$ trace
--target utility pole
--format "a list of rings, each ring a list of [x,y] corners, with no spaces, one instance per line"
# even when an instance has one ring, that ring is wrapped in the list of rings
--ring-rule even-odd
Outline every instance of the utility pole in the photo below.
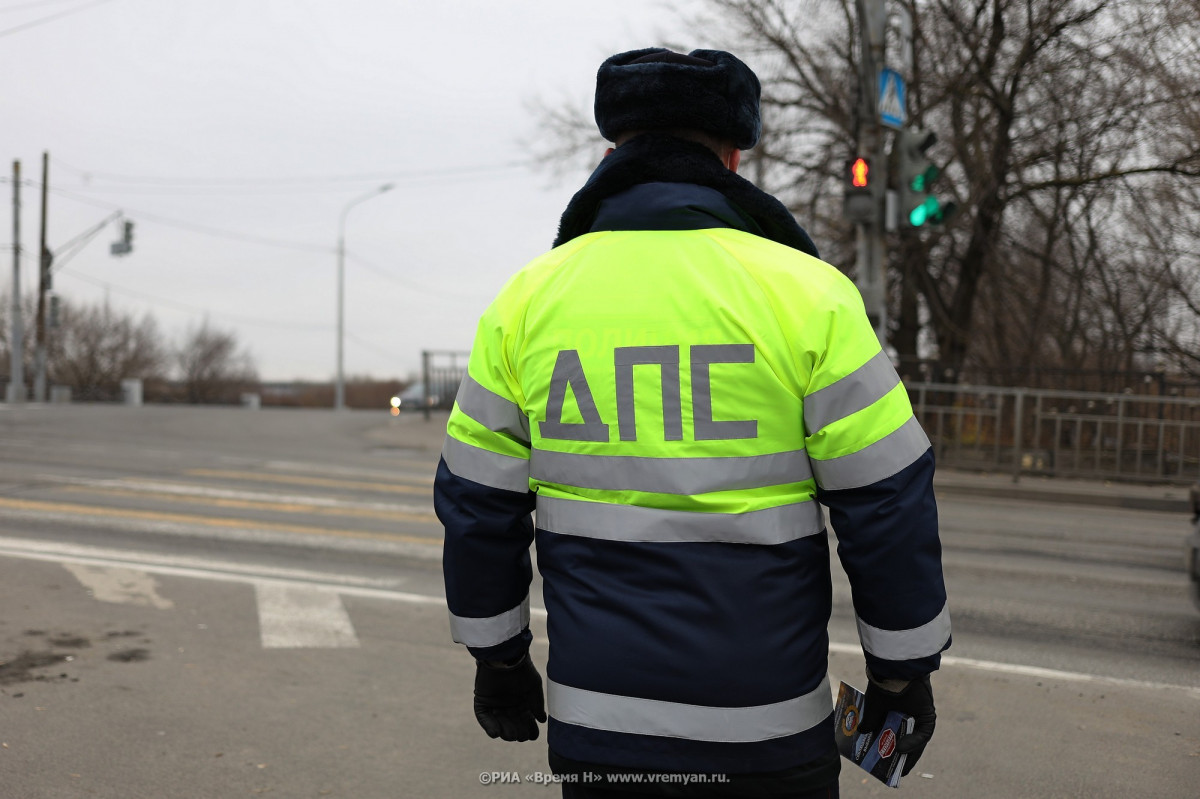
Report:
[[[23,326],[21,314],[20,287],[20,260],[21,256],[20,237],[20,160],[13,160],[13,279],[11,313],[10,360],[10,378],[7,390],[7,402],[12,403],[22,403],[25,399],[25,392],[23,366]]]
[[[352,208],[381,194],[391,191],[394,187],[394,183],[386,183],[360,197],[353,200],[344,207],[339,218],[339,231],[337,249],[337,335],[336,350],[337,354],[334,407],[337,412],[345,409],[344,340],[344,293],[345,237],[346,217]]]
[[[856,155],[882,167],[886,163],[885,136],[878,109],[877,96],[884,60],[887,13],[884,0],[856,0],[860,38],[858,132]],[[869,186],[872,207],[869,216],[856,223],[856,267],[857,281],[870,320],[882,345],[887,343],[887,290],[885,265],[884,210],[886,199],[886,181],[871,180]]]
[[[46,308],[47,292],[51,290],[51,273],[52,255],[47,246],[47,219],[49,171],[49,153],[44,151],[42,161],[41,214],[39,272],[36,320],[36,335],[34,397],[34,402],[44,402],[46,398],[47,341]]]

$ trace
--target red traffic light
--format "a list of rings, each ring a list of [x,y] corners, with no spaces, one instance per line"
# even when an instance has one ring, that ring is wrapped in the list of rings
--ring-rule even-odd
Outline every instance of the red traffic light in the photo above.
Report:
[[[860,157],[853,161],[850,168],[851,186],[858,188],[864,188],[868,187],[869,174],[870,168],[867,159]]]

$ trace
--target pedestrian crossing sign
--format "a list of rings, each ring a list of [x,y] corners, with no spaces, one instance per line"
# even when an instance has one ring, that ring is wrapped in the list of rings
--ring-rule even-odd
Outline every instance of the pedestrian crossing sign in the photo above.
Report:
[[[905,84],[901,75],[893,69],[882,69],[879,74],[878,111],[881,124],[897,129],[902,128],[906,121]]]

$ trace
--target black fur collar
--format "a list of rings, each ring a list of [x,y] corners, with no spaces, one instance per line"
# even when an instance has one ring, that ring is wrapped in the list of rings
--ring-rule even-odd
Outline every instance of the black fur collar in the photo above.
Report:
[[[712,152],[702,145],[663,134],[643,134],[618,148],[602,160],[583,187],[575,194],[561,217],[558,234],[554,243],[556,247],[590,231],[601,201],[637,185],[649,182],[675,182],[701,185],[717,190],[759,228],[754,233],[819,258],[815,244],[783,204],[748,181],[725,168]]]

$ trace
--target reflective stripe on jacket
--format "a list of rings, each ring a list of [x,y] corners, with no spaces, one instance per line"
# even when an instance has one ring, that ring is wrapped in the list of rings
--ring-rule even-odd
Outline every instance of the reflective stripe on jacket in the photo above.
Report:
[[[536,507],[536,550],[548,615],[550,747],[573,760],[659,770],[758,772],[789,768],[828,754],[833,747],[830,690],[826,675],[831,594],[828,543],[820,503],[827,505],[852,588],[860,636],[871,670],[881,677],[910,678],[934,670],[950,636],[933,498],[931,450],[899,380],[867,320],[858,291],[839,271],[813,257],[736,228],[699,228],[592,232],[556,248],[514,275],[482,317],[447,435],[435,488],[438,513],[446,526],[445,567],[453,637],[481,658],[511,657],[528,648],[530,509]],[[673,189],[690,210],[720,201],[711,190],[686,185]]]

